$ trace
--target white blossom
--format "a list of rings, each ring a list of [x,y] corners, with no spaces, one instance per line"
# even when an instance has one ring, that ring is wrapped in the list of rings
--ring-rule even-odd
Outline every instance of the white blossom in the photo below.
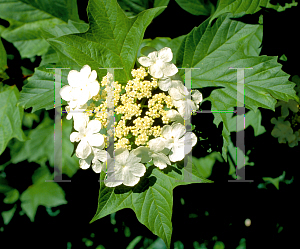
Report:
[[[170,63],[173,57],[173,55],[171,49],[167,47],[165,47],[158,51],[156,51],[149,53],[147,57],[142,57],[138,58],[138,62],[143,66],[145,67],[149,67],[149,72],[153,77],[158,79],[175,75],[178,71],[177,67],[172,63]]]
[[[191,99],[186,98],[189,94],[189,93],[186,87],[180,82],[174,82],[173,86],[168,90],[169,94],[172,98],[173,106],[177,107],[178,111],[182,117],[186,120],[191,117],[191,112],[199,109],[199,105],[198,105],[203,99],[202,94],[197,90],[192,90],[191,93]]]
[[[166,144],[164,139],[160,137],[157,138],[149,140],[150,156],[153,160],[153,164],[161,169],[163,169],[167,167],[167,165],[171,165],[171,163],[169,159],[165,154],[160,151],[163,151],[164,149]]]
[[[66,100],[71,108],[75,108],[84,105],[90,99],[94,96],[97,95],[100,89],[100,85],[96,79],[97,78],[97,74],[95,70],[91,71],[91,68],[86,64],[79,72],[75,70],[71,70],[68,75],[68,81],[69,85],[65,85],[60,91],[60,96],[61,94],[62,99]]]
[[[165,140],[165,147],[169,149],[170,151],[169,158],[171,162],[181,161],[181,160],[185,158],[183,157],[191,151],[193,146],[197,143],[197,138],[195,134],[191,132],[186,133],[186,129],[185,126],[179,123],[174,123],[170,126],[171,125],[165,125],[162,129],[162,136]],[[191,139],[190,141],[186,141],[184,140],[188,140]]]
[[[127,186],[133,186],[137,184],[142,176],[146,173],[146,167],[140,162],[141,158],[136,156],[131,150],[130,154],[127,149],[123,148],[119,148],[115,150],[114,166],[115,166],[113,170],[111,164],[112,160],[108,160],[108,171],[107,169],[108,178],[103,181],[107,187],[115,187],[122,184],[122,183]]]
[[[103,144],[102,146],[98,147],[91,147],[92,149],[92,153],[85,159],[81,159],[79,160],[80,168],[84,169],[88,169],[92,162],[92,168],[96,174],[106,170],[106,163],[107,159],[111,158],[109,154],[106,150],[101,150],[103,149],[105,145]]]
[[[89,156],[92,150],[91,147],[94,146],[102,146],[104,142],[104,138],[102,134],[98,133],[100,131],[101,127],[101,122],[98,120],[92,120],[87,123],[86,120],[82,119],[78,119],[77,122],[74,122],[74,129],[79,132],[75,132],[71,133],[70,138],[71,142],[76,142],[80,141],[76,149],[76,155],[78,158],[85,159]]]

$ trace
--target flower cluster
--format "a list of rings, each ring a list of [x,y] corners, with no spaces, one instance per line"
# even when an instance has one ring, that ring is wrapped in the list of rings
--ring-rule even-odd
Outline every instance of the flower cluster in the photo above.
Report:
[[[124,85],[114,81],[110,73],[103,77],[100,85],[96,79],[98,74],[87,65],[82,68],[80,72],[71,70],[68,77],[69,85],[62,88],[60,96],[68,102],[68,119],[74,118],[74,129],[78,132],[73,132],[70,136],[71,142],[79,142],[76,151],[76,156],[80,158],[80,168],[87,169],[91,164],[93,170],[98,173],[105,170],[107,165],[107,177],[104,182],[107,187],[114,187],[122,184],[133,187],[146,172],[145,163],[152,161],[154,165],[160,169],[164,169],[173,162],[184,160],[185,155],[190,152],[197,142],[197,138],[193,132],[186,132],[184,124],[193,111],[197,110],[202,99],[202,94],[198,91],[192,91],[191,99],[187,98],[189,93],[182,80],[175,65],[171,63],[173,56],[171,49],[166,47],[158,51],[151,52],[147,56],[138,58],[138,62],[143,66],[137,69],[133,69],[131,73],[133,78]],[[115,155],[113,160],[106,151],[108,136],[114,136],[114,143]],[[110,118],[115,115],[113,130],[107,127]],[[106,130],[106,134],[100,134],[100,130]]]

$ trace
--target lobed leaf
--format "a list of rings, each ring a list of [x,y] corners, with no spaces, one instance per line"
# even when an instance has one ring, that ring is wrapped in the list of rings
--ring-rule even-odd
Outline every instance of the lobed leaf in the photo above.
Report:
[[[38,55],[45,54],[50,45],[41,37],[41,28],[45,27],[54,28],[56,25],[65,23],[69,20],[79,21],[76,1],[70,0],[42,0],[38,1],[30,0],[0,0],[0,18],[7,20],[11,25],[3,31],[2,36],[8,41],[14,44],[14,45],[19,51],[22,58],[27,57],[29,58]]]
[[[228,128],[228,121],[225,111],[237,105],[237,70],[231,70],[228,68],[247,68],[252,67],[252,70],[244,70],[244,91],[245,107],[254,111],[259,107],[275,110],[276,99],[281,99],[285,101],[292,99],[298,101],[294,88],[295,84],[287,80],[290,76],[281,70],[282,65],[277,62],[278,57],[262,56],[256,56],[260,53],[257,47],[254,51],[249,50],[249,42],[257,36],[260,25],[252,25],[229,19],[234,15],[227,13],[219,17],[212,27],[209,24],[209,19],[203,22],[200,26],[193,29],[184,39],[177,54],[177,67],[200,68],[199,70],[193,70],[192,74],[193,88],[199,88],[216,86],[220,86],[224,88],[213,90],[211,95],[202,101],[211,101],[211,109],[217,112],[213,112],[214,118],[214,123],[218,126],[222,120],[223,124],[223,142],[222,155],[227,162],[226,155],[230,132]],[[184,72],[178,72],[182,75]]]
[[[3,85],[3,83],[0,83],[0,121],[1,119],[0,126],[0,155],[3,153],[9,141],[14,137],[21,141],[25,141],[26,137],[22,129],[22,122],[24,111],[21,106],[17,106],[17,102],[19,97],[19,92],[16,86]]]
[[[107,215],[128,207],[134,211],[139,221],[143,224],[156,235],[158,235],[165,243],[168,249],[170,246],[172,231],[172,223],[171,223],[173,199],[173,189],[177,186],[200,182],[205,183],[211,183],[212,181],[203,178],[194,166],[192,170],[184,168],[182,164],[179,163],[161,170],[154,166],[147,166],[147,171],[138,184],[133,187],[128,187],[123,185],[113,188],[106,187],[103,181],[105,176],[105,172],[101,172],[100,177],[101,182],[100,185],[98,205],[97,211],[90,223]],[[184,174],[186,177],[190,176],[192,180],[191,182],[185,182]]]

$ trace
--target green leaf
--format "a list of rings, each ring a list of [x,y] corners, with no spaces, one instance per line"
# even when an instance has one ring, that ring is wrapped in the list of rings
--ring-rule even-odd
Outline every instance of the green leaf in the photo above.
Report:
[[[118,0],[118,3],[125,13],[127,17],[133,17],[140,13],[141,12],[152,7],[154,7],[167,6],[170,0],[154,0],[153,6],[149,6],[152,5],[153,0]],[[165,9],[163,9],[156,13],[155,17],[156,17],[161,14],[164,10]]]
[[[35,171],[32,177],[34,182],[33,185],[29,186],[21,195],[20,199],[22,203],[21,204],[22,209],[30,219],[33,223],[38,206],[41,205],[48,207],[55,207],[60,205],[67,204],[67,202],[65,199],[65,194],[62,188],[55,182],[45,182],[45,179],[49,180],[53,180],[51,175],[47,168],[43,167],[42,171],[40,168]]]
[[[57,0],[53,1],[49,0],[42,0],[38,1],[30,0],[13,0],[9,1],[5,0],[0,0],[0,18],[9,21],[10,25],[7,29],[5,29],[2,35],[7,41],[12,42],[19,51],[22,58],[28,58],[46,53],[48,49],[49,45],[41,36],[41,29],[45,27],[54,28],[56,25],[68,22],[68,18],[77,22],[79,19],[76,1],[70,0]]]
[[[216,241],[214,245],[213,249],[224,249],[225,247],[224,243],[220,241]]]
[[[13,190],[13,188],[9,186],[7,180],[1,176],[0,177],[0,193],[6,193],[12,190]]]
[[[235,249],[246,249],[246,239],[244,238],[242,238],[239,243],[239,246]]]
[[[54,164],[54,122],[49,116],[47,112],[45,112],[45,116],[41,124],[39,124],[36,128],[29,131],[28,136],[29,140],[24,142],[20,142],[16,141],[10,148],[10,150],[12,161],[15,164],[28,159],[28,162],[35,162],[39,164],[42,164],[49,160],[49,164],[52,165]]]
[[[249,161],[249,157],[246,155],[248,155],[251,151],[245,155],[245,164],[243,165],[237,165],[237,151],[242,154],[244,154],[243,153],[239,147],[234,146],[232,140],[231,142],[231,138],[228,147],[228,151],[230,155],[229,159],[231,159],[228,161],[230,167],[228,175],[230,175],[235,178],[236,178],[236,167],[239,169],[247,165],[252,166],[254,166],[254,162],[247,162]]]
[[[33,76],[28,78],[28,84],[24,85],[20,94],[19,104],[23,106],[26,109],[32,106],[32,113],[43,108],[47,110],[54,108],[54,89],[55,83],[54,79],[55,69],[46,69],[54,67],[51,65],[43,65],[35,69]],[[67,76],[70,70],[68,69],[62,69],[61,72],[62,86],[67,85]]]
[[[1,214],[3,218],[4,223],[5,225],[9,224],[9,223],[14,215],[15,212],[17,208],[17,207],[16,203],[13,208],[7,211],[5,211],[1,212]]]
[[[261,124],[262,118],[261,112],[258,108],[256,112],[255,112],[251,110],[245,114],[245,116],[243,119],[243,121],[245,117],[245,129],[249,126],[251,125],[253,127],[254,131],[254,135],[257,136],[262,134],[267,131],[266,130]],[[236,124],[237,116],[232,116],[228,121],[228,127],[230,132],[238,132],[242,130],[236,130]]]
[[[70,58],[73,62],[81,67],[87,64],[98,72],[98,79],[106,75],[106,70],[101,70],[98,68],[124,68],[121,70],[115,70],[115,77],[121,84],[131,79],[131,71],[136,60],[137,53],[141,43],[146,28],[150,23],[157,12],[166,7],[159,7],[143,11],[133,18],[128,18],[118,4],[116,0],[90,0],[87,8],[90,28],[86,33],[80,34],[73,34],[55,38],[48,39],[49,43],[54,47],[62,52],[66,56]]]
[[[1,38],[1,31],[0,34],[0,73],[4,72],[7,67],[7,56],[6,51],[2,43]]]
[[[212,169],[217,159],[219,162],[223,162],[223,160],[219,152],[213,152],[211,153],[205,157],[200,158],[192,157],[193,163],[198,171],[200,175],[201,175],[205,178],[207,178],[211,175],[212,171]]]
[[[30,113],[24,112],[23,121],[23,125],[27,127],[28,128],[32,128],[33,122],[34,121],[39,122],[39,117],[34,113]]]
[[[16,142],[10,147],[11,153],[12,163],[16,164],[22,161],[27,160],[30,162],[35,162],[39,164],[44,164],[48,159],[50,166],[54,167],[54,122],[49,116],[47,112],[45,112],[45,116],[41,124],[40,124],[34,129],[30,130],[28,137],[30,139],[25,142]],[[71,178],[75,174],[79,168],[79,159],[76,157],[71,157],[72,152],[74,147],[70,140],[70,136],[72,128],[72,121],[70,120],[63,119],[62,124],[62,173],[66,175]]]
[[[6,197],[4,198],[3,202],[7,204],[12,204],[16,202],[19,198],[19,191],[17,189],[13,189],[5,193]]]
[[[212,90],[211,95],[202,101],[211,101],[211,109],[217,112],[213,112],[214,118],[214,124],[218,127],[221,121],[223,122],[223,140],[222,157],[227,161],[226,155],[230,132],[228,126],[228,117],[225,113],[219,111],[226,111],[237,105],[237,70],[228,68],[247,68],[252,67],[252,70],[244,70],[244,81],[245,107],[256,112],[258,106],[275,111],[276,98],[286,101],[290,99],[298,100],[294,89],[295,83],[288,81],[289,75],[281,70],[282,65],[277,62],[278,57],[262,56],[255,56],[253,51],[249,50],[249,41],[254,40],[253,36],[257,36],[258,29],[261,29],[260,24],[254,25],[247,24],[229,19],[234,16],[229,13],[219,17],[212,27],[209,24],[209,19],[203,22],[200,26],[193,29],[184,39],[177,54],[177,66],[185,68],[199,68],[201,69],[192,71],[193,88],[213,87],[220,86],[224,88]],[[183,71],[178,73],[183,75]]]
[[[127,245],[126,249],[134,249],[135,246],[139,243],[142,238],[142,236],[137,236],[136,238],[132,240],[128,246]]]
[[[170,248],[172,229],[171,217],[172,217],[173,194],[173,190],[176,186],[197,183],[197,180],[203,183],[213,182],[205,178],[204,180],[194,165],[191,172],[189,168],[184,168],[183,162],[170,166],[165,169],[161,170],[154,166],[147,166],[147,171],[138,184],[133,187],[124,186],[123,184],[114,188],[110,188],[105,186],[104,182],[100,182],[100,187],[98,205],[97,211],[90,223],[95,221],[112,213],[125,208],[129,208],[134,211],[139,221],[147,227],[151,231],[162,239],[168,248]],[[184,182],[184,176],[192,178],[191,182]],[[100,179],[104,181],[105,172],[101,172]]]
[[[212,16],[211,15],[210,23],[216,18],[223,14],[228,12],[234,14],[236,14],[244,12],[247,14],[253,14],[261,10],[261,7],[270,8],[277,10],[279,12],[283,11],[287,8],[290,8],[294,6],[297,6],[298,3],[297,3],[293,0],[293,3],[287,4],[283,7],[278,3],[277,4],[277,5],[270,4],[270,0],[254,0],[250,1],[240,0],[219,0],[216,10]]]
[[[284,173],[280,176],[276,178],[266,177],[261,178],[266,182],[271,183],[279,190],[279,182],[283,182],[283,181],[285,177],[285,171],[282,172]]]
[[[210,16],[215,10],[215,6],[208,0],[175,0],[181,8],[190,13],[197,16],[199,15]]]
[[[14,84],[13,86],[3,85],[3,83],[0,83],[0,121],[1,119],[0,126],[0,155],[3,153],[9,141],[14,137],[21,141],[25,141],[26,137],[22,130],[22,122],[24,110],[21,106],[17,106],[17,102],[19,97],[19,93],[18,89]]]
[[[164,242],[161,238],[157,238],[149,247],[146,248],[149,249],[166,249],[166,246]],[[175,247],[174,249],[176,249]]]

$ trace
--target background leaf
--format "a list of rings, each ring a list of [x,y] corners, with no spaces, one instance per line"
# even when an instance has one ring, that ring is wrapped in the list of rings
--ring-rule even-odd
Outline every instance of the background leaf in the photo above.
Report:
[[[50,166],[54,167],[54,122],[49,116],[47,112],[45,112],[45,116],[43,120],[36,128],[31,130],[28,134],[29,141],[23,142],[15,142],[10,148],[11,152],[12,163],[16,164],[25,160],[29,162],[35,162],[42,165],[49,161]],[[70,140],[70,136],[72,128],[72,120],[63,119],[62,124],[62,173],[66,175],[71,178],[75,174],[79,168],[79,160],[76,156],[71,157],[74,147]]]
[[[5,0],[0,0],[0,18],[7,20],[10,24],[10,26],[2,32],[2,37],[13,44],[19,51],[22,58],[28,58],[46,53],[50,45],[46,41],[42,39],[40,29],[46,26],[54,28],[58,24],[66,23],[70,19],[75,21],[79,21],[76,1],[70,0],[42,0],[38,1],[30,0],[13,0],[9,1]]]
[[[248,111],[245,115],[245,129],[249,126],[251,125],[253,127],[255,136],[258,136],[266,132],[266,129],[261,125],[262,117],[261,113],[259,109],[257,109],[256,112],[252,111],[253,110]],[[237,116],[233,116],[232,118],[228,120],[228,125],[230,133],[231,132],[238,132],[241,130],[237,130],[236,127],[236,122]],[[232,117],[232,114],[228,114],[231,115]]]
[[[17,106],[17,102],[19,97],[19,92],[16,86],[3,85],[3,83],[0,83],[0,121],[1,119],[0,126],[0,155],[2,154],[11,138],[15,137],[16,138],[21,141],[25,141],[26,137],[22,130],[22,122],[24,111],[21,106]]]
[[[38,206],[41,205],[48,207],[55,207],[60,205],[67,204],[67,202],[65,199],[65,195],[63,189],[55,182],[45,182],[45,179],[49,180],[53,180],[51,175],[46,167],[41,170],[40,168],[36,170],[32,177],[34,182],[33,185],[29,186],[21,195],[20,199],[22,203],[21,204],[22,209],[30,219],[33,223]]]
[[[148,166],[147,171],[138,184],[133,187],[128,187],[123,185],[113,188],[106,187],[103,182],[100,183],[100,187],[98,205],[97,211],[90,223],[109,214],[128,207],[134,211],[139,221],[147,227],[152,232],[163,240],[168,248],[170,248],[170,244],[172,231],[172,225],[171,221],[173,201],[173,190],[176,186],[189,184],[198,182],[213,182],[203,178],[196,169],[192,166],[192,172],[187,171],[182,164],[178,163],[163,170],[159,170],[156,166]],[[193,177],[191,182],[184,182],[184,175]],[[100,172],[100,179],[104,181],[105,172]]]
[[[128,18],[121,9],[116,0],[90,0],[88,6],[88,15],[90,28],[85,34],[76,34],[63,36],[61,37],[48,39],[51,45],[62,52],[66,56],[73,60],[75,64],[81,66],[88,64],[97,71],[100,79],[106,75],[106,70],[99,70],[99,68],[123,68],[123,70],[115,70],[115,78],[121,83],[127,82],[131,77],[130,73],[136,60],[137,53],[143,37],[146,28],[150,23],[156,13],[165,7],[160,7],[143,11],[133,18]],[[117,14],[111,16],[112,12]],[[81,46],[84,42],[85,46]]]
[[[118,0],[118,3],[120,6],[124,11],[127,17],[133,17],[145,10],[154,7],[152,8],[163,6],[167,6],[170,0],[124,0]],[[162,9],[155,14],[155,18],[156,17],[161,14],[164,10],[165,9]]]
[[[190,13],[197,16],[199,15],[210,16],[215,10],[215,6],[208,0],[175,0],[181,8]]]
[[[253,14],[261,10],[261,7],[270,8],[277,10],[279,12],[291,7],[296,6],[297,6],[298,3],[297,3],[293,0],[293,3],[289,4],[286,4],[285,7],[280,6],[280,4],[274,5],[270,3],[270,0],[254,0],[250,1],[240,0],[219,0],[218,3],[216,10],[212,16],[211,15],[210,23],[216,18],[225,13],[229,12],[233,14],[236,14],[244,12],[247,14]]]
[[[260,25],[251,25],[229,19],[234,16],[229,13],[219,17],[212,27],[209,24],[209,19],[203,22],[200,26],[193,29],[184,39],[177,54],[177,67],[200,68],[199,70],[193,70],[192,76],[193,88],[197,88],[221,86],[223,89],[217,89],[212,91],[209,97],[205,98],[203,102],[209,100],[211,103],[211,109],[219,112],[213,112],[215,125],[218,126],[223,121],[223,141],[222,156],[226,160],[227,147],[229,142],[228,116],[224,112],[219,111],[226,111],[237,105],[237,70],[229,70],[230,67],[235,68],[247,68],[252,67],[252,70],[245,70],[244,80],[245,107],[256,112],[258,106],[275,111],[276,99],[281,99],[285,101],[289,99],[294,99],[298,101],[294,88],[295,84],[287,80],[290,76],[281,70],[282,65],[277,62],[278,57],[260,56],[255,56],[251,53],[245,53],[253,36],[257,36],[257,29],[260,29]],[[184,71],[178,73],[183,75]]]

